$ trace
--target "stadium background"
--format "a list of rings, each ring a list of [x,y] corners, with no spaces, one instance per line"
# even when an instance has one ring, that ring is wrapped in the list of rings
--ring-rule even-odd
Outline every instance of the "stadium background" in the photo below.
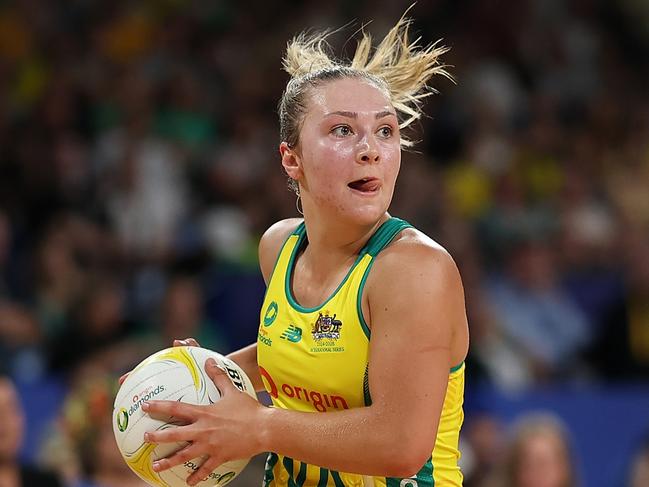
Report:
[[[110,407],[114,377],[174,337],[191,336],[224,353],[254,340],[263,285],[256,266],[255,246],[261,232],[276,219],[297,215],[279,163],[276,105],[288,76],[279,69],[286,41],[299,31],[355,23],[331,41],[348,52],[355,44],[348,39],[365,20],[371,33],[381,37],[409,5],[399,1],[186,1],[24,0],[0,2],[0,352],[2,368],[17,382],[29,422],[21,459],[61,468],[69,480],[97,469],[98,425]],[[443,58],[458,81],[434,80],[441,94],[430,98],[424,107],[429,116],[416,128],[417,152],[406,153],[392,209],[447,247],[458,262],[465,284],[472,340],[467,372],[466,421],[462,437],[465,469],[472,485],[480,485],[480,475],[502,461],[511,424],[533,411],[545,411],[561,419],[569,430],[575,465],[585,487],[626,486],[631,462],[649,435],[649,3],[642,0],[421,1],[413,8],[414,30],[427,42],[440,38],[453,49]],[[232,485],[258,485],[240,478]]]

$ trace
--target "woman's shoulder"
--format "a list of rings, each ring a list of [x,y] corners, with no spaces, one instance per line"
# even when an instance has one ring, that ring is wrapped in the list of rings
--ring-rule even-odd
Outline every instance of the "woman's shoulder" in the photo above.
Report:
[[[288,237],[304,220],[300,218],[289,218],[277,222],[272,225],[265,231],[260,240],[259,247],[259,258],[260,266],[263,276],[267,280],[272,272],[274,266],[282,246]]]
[[[386,248],[377,255],[366,284],[366,292],[373,328],[382,321],[376,321],[371,309],[378,309],[385,323],[386,316],[389,323],[399,319],[433,334],[437,343],[449,343],[451,347],[451,358],[453,366],[465,359],[468,343],[468,334],[464,298],[464,290],[460,274],[455,262],[448,251],[440,244],[421,232],[413,228],[407,228],[402,231]],[[445,319],[428,319],[440,316]]]
[[[287,218],[274,223],[264,232],[261,238],[260,244],[265,245],[272,245],[277,243],[281,246],[289,235],[295,231],[295,229],[305,220],[302,218]]]
[[[450,253],[439,243],[421,231],[414,227],[408,227],[403,229],[381,253],[386,256],[392,255],[401,258],[406,257],[412,253],[414,258],[421,257],[446,260],[452,260]]]
[[[413,227],[408,227],[401,231],[390,244],[385,247],[377,256],[373,273],[383,275],[395,273],[402,275],[416,272],[420,274],[424,273],[438,278],[451,279],[459,279],[459,272],[455,262],[450,253],[439,243],[424,233]]]

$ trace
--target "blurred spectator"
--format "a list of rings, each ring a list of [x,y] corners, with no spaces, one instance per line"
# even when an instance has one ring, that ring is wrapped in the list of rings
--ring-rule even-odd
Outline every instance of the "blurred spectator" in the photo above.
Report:
[[[168,285],[160,309],[159,326],[154,330],[160,339],[156,349],[161,349],[171,346],[174,339],[183,339],[189,337],[195,338],[203,347],[223,353],[228,353],[229,347],[225,334],[218,329],[217,325],[209,320],[205,315],[205,306],[203,292],[198,281],[188,276],[178,276],[171,280]]]
[[[6,282],[8,270],[8,264],[12,241],[12,235],[10,222],[6,214],[5,214],[0,207],[0,297],[8,295],[9,292],[8,283]]]
[[[645,442],[633,458],[631,464],[631,468],[629,474],[628,487],[644,487],[649,485],[649,442]]]
[[[74,318],[69,328],[51,344],[51,367],[56,371],[75,372],[82,365],[97,366],[105,370],[119,371],[121,367],[131,365],[132,358],[129,353],[117,360],[121,349],[125,352],[130,346],[128,339],[134,331],[134,324],[127,319],[124,298],[124,291],[118,282],[111,278],[100,276],[90,281],[75,309]]]
[[[85,276],[76,259],[69,233],[59,226],[52,225],[41,242],[37,250],[34,277],[35,282],[34,305],[43,334],[48,341],[57,339],[62,333],[66,332],[70,324],[72,307],[76,305],[85,284],[84,280]]]
[[[143,487],[148,485],[130,470],[116,447],[112,426],[112,404],[118,388],[117,376],[109,375],[102,372],[93,371],[79,375],[65,401],[62,416],[55,433],[50,438],[46,448],[49,461],[57,465],[65,476],[70,487]]]
[[[0,300],[0,355],[3,359],[5,366],[13,377],[28,381],[34,380],[45,374],[47,369],[45,344],[43,337],[36,320],[30,311],[25,307],[15,302]]]
[[[468,417],[463,427],[463,438],[465,442],[462,446],[462,462],[461,466],[464,476],[463,487],[480,487],[485,486],[488,479],[492,478],[501,460],[504,449],[504,438],[503,425],[498,419],[486,412],[481,412]]]
[[[0,375],[0,432],[0,486],[5,487],[63,487],[62,483],[57,476],[34,465],[22,465],[18,459],[18,454],[23,438],[25,424],[22,409],[14,384],[7,376]]]
[[[622,230],[606,200],[598,192],[598,188],[589,183],[581,163],[576,163],[578,167],[568,168],[561,199],[561,228],[557,243],[559,251],[557,257],[562,287],[572,301],[579,306],[588,321],[594,345],[605,330],[608,318],[620,304],[625,292],[619,260],[610,257],[618,253],[616,237]],[[593,143],[590,139],[580,143],[585,144]]]
[[[591,340],[589,325],[580,309],[572,303],[559,286],[553,252],[547,242],[533,241],[523,242],[511,248],[506,260],[503,274],[495,276],[487,282],[487,293],[494,307],[496,323],[523,360],[530,376],[542,381],[560,376],[565,377],[574,376],[580,353]]]
[[[575,487],[579,485],[571,449],[568,431],[558,418],[548,414],[532,413],[520,418],[515,425],[507,446],[507,450],[499,468],[493,479],[485,484],[488,487]]]
[[[498,324],[497,319],[493,305],[486,296],[484,291],[478,288],[467,288],[467,293],[471,293],[472,299],[467,302],[467,315],[471,324],[471,350],[467,360],[467,388],[477,384],[489,384],[501,390],[508,391],[519,391],[524,389],[534,382],[533,371],[529,365],[526,353],[521,353],[520,348],[516,344]]]
[[[601,336],[593,348],[594,361],[602,375],[610,377],[646,377],[649,373],[649,243],[644,232],[635,232],[628,230],[626,234],[625,251],[622,257],[626,263],[626,269],[624,283],[624,294],[604,315]]]
[[[188,208],[187,193],[183,176],[182,160],[170,144],[152,135],[150,128],[151,108],[144,106],[141,111],[133,114],[124,128],[120,127],[105,133],[98,140],[98,164],[101,169],[99,175],[113,184],[106,189],[107,195],[106,207],[116,233],[127,250],[138,258],[164,257],[165,253],[170,252],[174,233]]]

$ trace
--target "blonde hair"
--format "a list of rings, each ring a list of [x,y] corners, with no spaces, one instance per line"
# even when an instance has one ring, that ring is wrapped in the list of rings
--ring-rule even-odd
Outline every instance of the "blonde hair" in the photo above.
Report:
[[[309,35],[302,33],[289,42],[283,61],[283,67],[291,76],[279,104],[280,138],[293,148],[299,141],[299,132],[306,110],[307,94],[310,89],[332,80],[349,77],[363,79],[372,83],[385,92],[399,115],[399,128],[404,129],[422,116],[421,103],[424,98],[437,92],[427,84],[432,75],[440,75],[453,80],[438,58],[449,49],[439,45],[439,41],[424,47],[419,45],[420,37],[410,42],[409,29],[412,21],[404,15],[390,30],[376,48],[372,49],[372,38],[370,34],[363,32],[351,62],[345,63],[335,59],[330,53],[331,48],[326,39],[334,32],[328,31]],[[405,147],[413,146],[413,142],[402,136],[401,145]]]
[[[491,483],[486,483],[490,487],[514,487],[518,485],[516,481],[522,464],[525,446],[531,439],[541,437],[552,437],[556,443],[566,471],[561,487],[574,487],[580,484],[575,466],[572,449],[570,434],[565,424],[555,414],[543,412],[532,412],[524,415],[515,422],[506,453],[501,465]]]

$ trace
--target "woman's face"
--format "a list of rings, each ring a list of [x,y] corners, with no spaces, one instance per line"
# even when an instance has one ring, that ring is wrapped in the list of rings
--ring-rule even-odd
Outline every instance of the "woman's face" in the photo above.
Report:
[[[395,110],[384,92],[366,80],[354,78],[341,78],[312,89],[308,97],[306,114],[302,125],[298,146],[291,152],[284,143],[279,147],[287,173],[299,182],[305,214],[331,215],[361,224],[371,224],[379,219],[387,210],[391,201],[400,165],[400,134]]]
[[[570,475],[567,454],[560,438],[550,433],[531,435],[523,444],[521,454],[520,463],[518,467],[516,485],[520,487],[562,487],[569,484]]]

